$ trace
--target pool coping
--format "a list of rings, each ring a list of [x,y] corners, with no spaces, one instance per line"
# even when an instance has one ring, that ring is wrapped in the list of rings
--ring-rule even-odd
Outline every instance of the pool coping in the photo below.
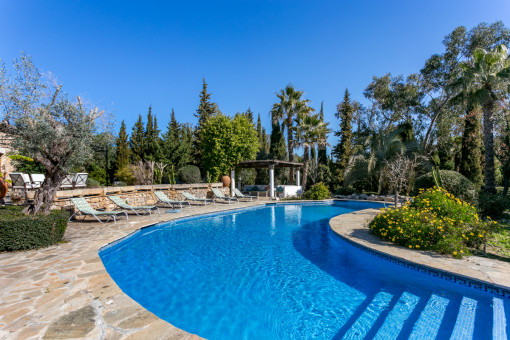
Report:
[[[330,229],[334,235],[346,241],[360,250],[384,260],[410,269],[465,286],[491,293],[510,299],[510,286],[503,284],[510,281],[510,264],[502,261],[474,256],[458,259],[429,251],[411,250],[381,239],[369,232],[368,223],[379,213],[379,209],[364,209],[336,216],[329,220]],[[490,275],[483,270],[487,265],[491,267],[496,266],[508,267],[508,271],[498,272],[503,274],[504,278]],[[461,273],[450,269],[455,267],[467,273]],[[475,269],[477,265],[481,269]]]

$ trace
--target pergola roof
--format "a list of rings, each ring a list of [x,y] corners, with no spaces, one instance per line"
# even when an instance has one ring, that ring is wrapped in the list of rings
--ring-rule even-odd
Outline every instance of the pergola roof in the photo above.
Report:
[[[266,168],[272,165],[273,166],[278,168],[291,167],[302,167],[303,163],[294,162],[278,160],[252,160],[248,161],[244,161],[239,163],[236,167],[239,168]]]

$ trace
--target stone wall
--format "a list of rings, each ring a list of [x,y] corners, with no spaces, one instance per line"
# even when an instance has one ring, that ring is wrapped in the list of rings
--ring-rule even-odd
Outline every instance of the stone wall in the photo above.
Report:
[[[69,198],[76,197],[84,197],[94,209],[118,210],[115,204],[106,197],[109,195],[116,195],[127,201],[130,205],[154,205],[158,202],[153,191],[163,191],[170,199],[181,200],[185,200],[181,193],[184,191],[189,192],[197,197],[205,197],[212,198],[213,196],[211,188],[217,188],[223,191],[224,195],[229,195],[229,187],[223,188],[222,183],[198,183],[200,184],[152,185],[114,187],[92,188],[73,190],[62,190],[58,191],[52,209],[74,210],[74,206]]]

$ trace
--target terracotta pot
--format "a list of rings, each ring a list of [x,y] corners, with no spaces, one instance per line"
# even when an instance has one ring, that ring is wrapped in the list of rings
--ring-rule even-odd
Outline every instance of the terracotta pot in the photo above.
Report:
[[[0,200],[4,198],[6,196],[8,189],[7,184],[3,178],[0,178]]]
[[[221,178],[223,185],[223,187],[227,187],[229,186],[231,181],[230,177],[225,175]]]

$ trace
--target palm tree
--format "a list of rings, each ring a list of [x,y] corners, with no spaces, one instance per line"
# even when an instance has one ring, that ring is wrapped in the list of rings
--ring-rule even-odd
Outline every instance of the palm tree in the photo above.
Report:
[[[503,45],[500,45],[490,52],[480,48],[475,49],[470,60],[460,64],[462,73],[455,85],[464,89],[472,93],[471,100],[482,107],[483,113],[483,128],[485,155],[485,191],[491,193],[496,193],[494,157],[493,113],[496,102],[502,98],[508,92],[510,84],[510,61],[507,48]]]
[[[303,110],[299,112],[295,119],[296,126],[294,126],[292,130],[294,130],[296,139],[295,141],[298,146],[303,146],[304,150],[303,159],[303,178],[302,185],[304,189],[306,189],[310,150],[311,147],[315,148],[318,144],[325,145],[326,143],[325,136],[331,131],[327,127],[329,123],[325,123],[320,117],[319,114],[310,114],[314,111],[309,106],[307,111]]]
[[[280,102],[273,104],[272,114],[273,120],[282,121],[283,125],[287,130],[288,151],[289,161],[294,161],[294,154],[295,142],[293,136],[293,119],[298,116],[299,113],[305,113],[310,111],[310,107],[307,105],[311,102],[308,100],[302,99],[303,92],[296,90],[293,86],[289,84],[276,95],[280,101]],[[290,168],[290,178],[293,179],[293,168]]]

